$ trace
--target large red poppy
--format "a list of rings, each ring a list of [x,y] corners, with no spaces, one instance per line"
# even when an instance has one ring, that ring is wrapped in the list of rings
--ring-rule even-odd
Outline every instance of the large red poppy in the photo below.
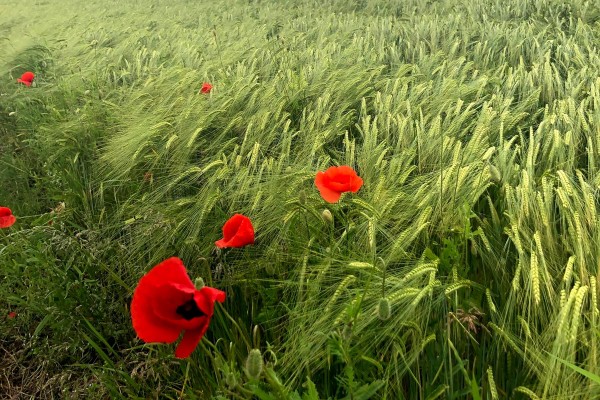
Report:
[[[21,77],[18,80],[17,78],[17,82],[22,83],[29,87],[32,83],[35,77],[34,73],[29,71],[23,73]]]
[[[11,209],[7,207],[0,207],[0,228],[7,228],[11,226],[16,222],[16,218],[12,213]]]
[[[210,83],[204,82],[201,88],[201,93],[206,94],[210,93],[213,87]]]
[[[242,247],[254,243],[254,229],[249,218],[240,214],[234,214],[224,225],[222,229],[223,233],[223,238],[215,242],[215,245],[220,248],[235,247]]]
[[[315,184],[324,200],[330,203],[338,202],[343,192],[350,192],[355,193],[360,189],[363,184],[363,181],[350,166],[340,166],[338,167],[330,167],[324,172],[317,172],[315,180]]]
[[[209,326],[214,309],[214,302],[224,302],[226,297],[225,292],[206,286],[198,290],[191,281],[181,260],[173,256],[157,265],[141,278],[134,292],[131,307],[131,312],[133,327],[139,338],[145,342],[174,343],[183,332],[183,337],[176,349],[175,354],[176,358],[187,358],[194,350],[207,330]]]

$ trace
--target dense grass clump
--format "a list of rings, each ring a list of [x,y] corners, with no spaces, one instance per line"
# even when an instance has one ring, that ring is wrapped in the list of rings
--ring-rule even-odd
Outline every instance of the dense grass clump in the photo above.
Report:
[[[39,1],[25,8],[12,0],[0,6],[0,206],[10,206],[18,223],[0,232],[0,397],[14,398],[367,399],[600,399],[600,314],[599,310],[600,244],[600,6],[593,1],[447,0],[436,1],[304,0],[284,4],[275,0],[116,2]],[[173,256],[182,258],[191,276],[228,293],[226,302],[216,306],[209,331],[189,360],[175,360],[172,345],[146,344],[135,338],[129,311],[132,292],[141,276],[160,261]],[[325,203],[314,186],[315,173],[334,165],[351,165],[365,182],[361,190],[334,204]],[[215,249],[224,221],[237,212],[249,216],[256,230],[256,245],[237,249]],[[19,86],[15,79],[28,69],[37,73],[34,87]],[[214,85],[210,94],[198,93],[204,81]]]

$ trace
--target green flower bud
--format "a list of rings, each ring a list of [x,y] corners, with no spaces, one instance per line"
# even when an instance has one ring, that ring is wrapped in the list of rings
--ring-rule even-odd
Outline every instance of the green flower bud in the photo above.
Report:
[[[197,290],[198,290],[202,289],[205,285],[203,278],[199,277],[195,279],[195,286]]]
[[[226,374],[225,381],[228,386],[230,390],[236,387],[237,385],[237,380],[236,375],[232,372],[230,372]]]
[[[478,248],[476,242],[472,240],[470,241],[471,246],[470,247],[471,253],[473,256],[477,256],[478,254]]]
[[[379,303],[377,307],[377,315],[380,320],[385,321],[386,321],[390,318],[391,314],[391,307],[390,303],[388,299],[384,297],[382,297],[379,301]]]
[[[305,190],[301,190],[299,194],[299,201],[300,205],[304,206],[306,204],[306,200],[307,198]]]
[[[333,223],[333,216],[331,212],[327,209],[326,209],[322,211],[322,217],[326,222]]]
[[[262,373],[263,367],[263,360],[262,355],[259,349],[252,349],[249,354],[246,360],[245,366],[246,372],[249,378],[254,379],[258,379]]]

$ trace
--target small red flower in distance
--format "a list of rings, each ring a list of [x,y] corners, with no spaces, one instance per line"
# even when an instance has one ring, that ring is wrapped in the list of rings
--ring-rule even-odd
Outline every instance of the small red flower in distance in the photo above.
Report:
[[[13,312],[8,313],[7,317],[10,319],[14,319],[17,315],[17,313],[13,311]]]
[[[17,79],[17,82],[22,83],[29,87],[32,83],[35,77],[34,73],[29,71],[26,72],[21,75],[21,78]]]
[[[254,229],[249,218],[240,214],[234,214],[224,225],[222,229],[223,233],[223,238],[215,242],[215,245],[220,248],[233,247],[242,247],[246,245],[254,243]]]
[[[142,277],[134,291],[131,307],[131,314],[133,327],[139,338],[145,342],[174,343],[183,331],[183,337],[175,351],[175,357],[180,358],[187,358],[194,350],[207,330],[213,315],[215,301],[224,302],[226,297],[225,292],[209,287],[196,288],[190,279],[182,262],[178,257],[172,257],[158,264]]]
[[[15,223],[16,219],[16,218],[12,213],[11,209],[7,207],[0,207],[0,228],[7,228],[11,226]]]
[[[213,87],[210,83],[204,82],[201,88],[201,93],[206,94],[210,93]]]
[[[360,189],[363,184],[363,181],[350,166],[340,166],[338,167],[330,167],[324,172],[319,171],[316,175],[315,183],[323,199],[331,204],[339,201],[342,193],[347,192],[355,193]]]

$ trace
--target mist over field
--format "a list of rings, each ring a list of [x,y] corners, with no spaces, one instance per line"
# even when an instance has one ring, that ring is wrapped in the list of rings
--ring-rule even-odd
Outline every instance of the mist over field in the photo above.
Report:
[[[600,399],[600,49],[600,3],[589,0],[224,0],[32,1],[0,0],[0,399],[257,399],[262,400],[395,399]]]

